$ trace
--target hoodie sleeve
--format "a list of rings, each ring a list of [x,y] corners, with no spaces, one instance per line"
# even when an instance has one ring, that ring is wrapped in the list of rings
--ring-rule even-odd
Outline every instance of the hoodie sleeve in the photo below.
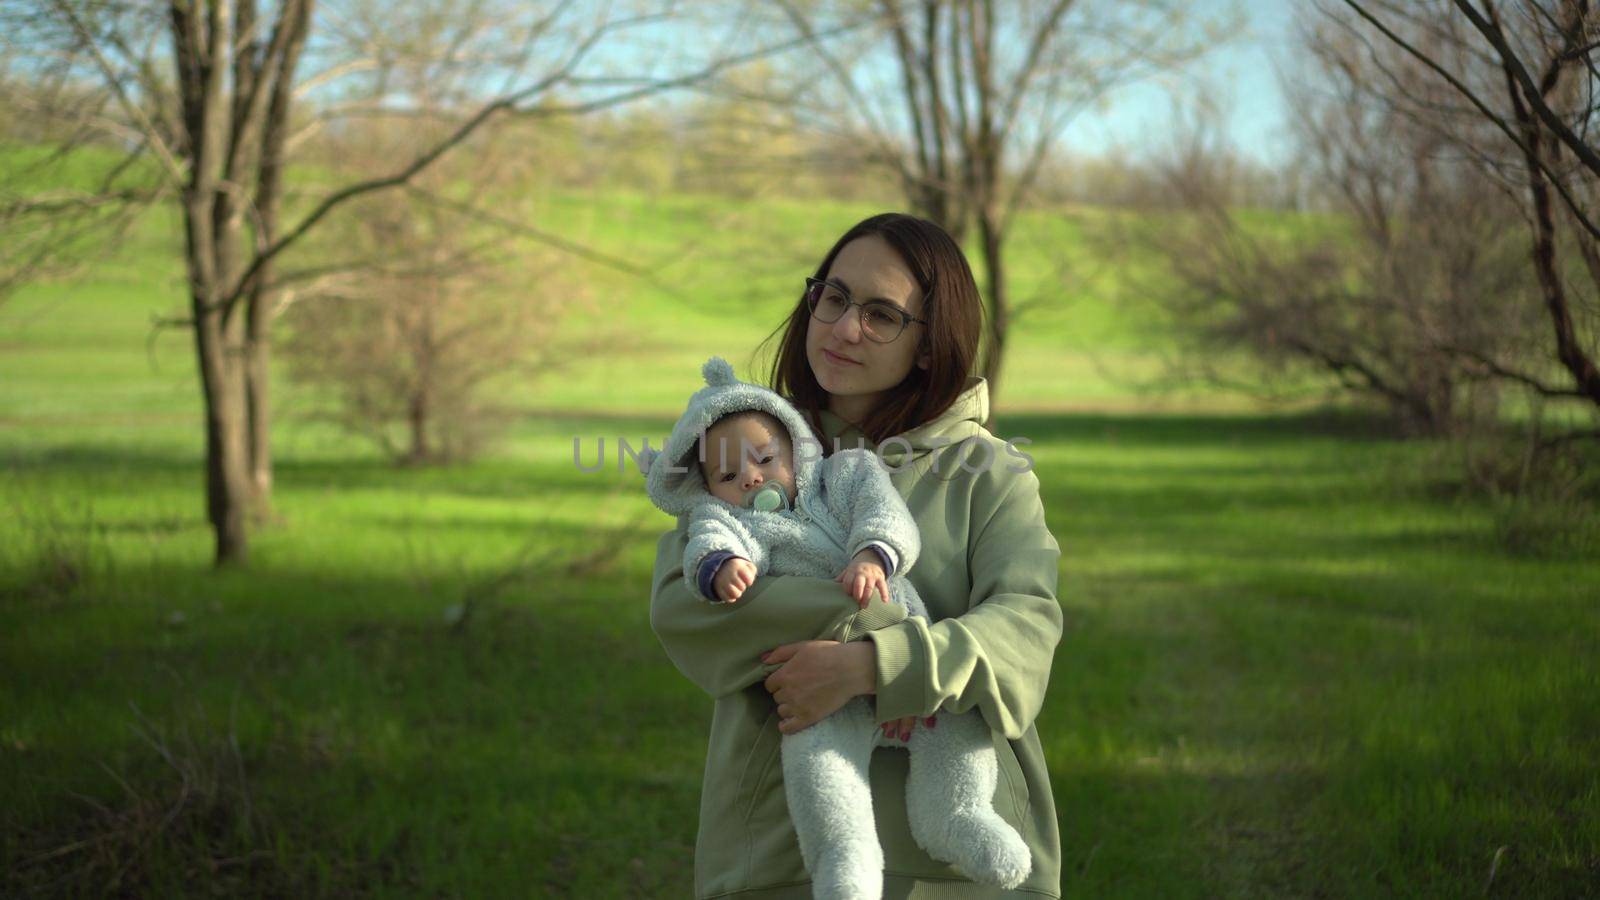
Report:
[[[876,645],[878,676],[876,719],[881,722],[907,716],[929,716],[941,709],[959,713],[977,707],[992,729],[1015,741],[1028,731],[1043,704],[1055,649],[1062,635],[1063,615],[1056,597],[1060,547],[1047,526],[1036,477],[1031,471],[1016,473],[994,466],[978,478],[972,493],[967,547],[970,590],[967,613],[930,623],[919,617],[866,635]]]
[[[760,577],[736,603],[714,604],[703,601],[692,583],[684,579],[682,561],[688,538],[687,522],[680,518],[678,527],[664,534],[659,541],[652,582],[651,625],[668,656],[679,671],[715,699],[761,682],[778,667],[762,663],[759,656],[776,647],[796,640],[817,639],[848,641],[860,639],[866,632],[902,621],[906,610],[895,604],[869,604],[863,610],[831,579],[771,575]]]
[[[892,565],[895,572],[904,575],[915,562],[920,550],[919,530],[904,501],[891,482],[887,472],[876,456],[868,451],[851,451],[838,452],[827,460],[829,505],[836,508],[850,525],[846,548],[850,557],[878,542],[891,550]]]

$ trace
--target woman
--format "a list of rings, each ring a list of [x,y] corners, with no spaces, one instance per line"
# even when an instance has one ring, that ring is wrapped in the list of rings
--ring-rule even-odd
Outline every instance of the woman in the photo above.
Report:
[[[861,608],[834,581],[788,576],[763,576],[735,604],[709,605],[682,579],[683,523],[658,544],[652,596],[651,624],[676,667],[716,699],[704,776],[695,867],[696,897],[809,898],[810,889],[786,806],[778,756],[781,735],[808,727],[860,694],[874,694],[878,721],[915,741],[914,728],[937,727],[937,712],[977,709],[994,732],[1001,773],[995,809],[1021,833],[1033,853],[1033,872],[1015,896],[1059,896],[1060,846],[1051,789],[1034,718],[1041,707],[1063,618],[1055,596],[1059,547],[1047,527],[1030,460],[982,428],[989,412],[986,384],[972,376],[982,312],[971,270],[955,241],[930,221],[889,213],[857,223],[828,252],[784,327],[770,385],[808,416],[824,449],[861,445],[879,450],[921,531],[922,557],[908,573],[934,620],[906,619],[902,607],[880,603]],[[884,897],[968,897],[1009,895],[972,884],[951,867],[930,858],[912,841],[905,810],[906,753],[880,749],[871,762],[873,804],[885,860]]]

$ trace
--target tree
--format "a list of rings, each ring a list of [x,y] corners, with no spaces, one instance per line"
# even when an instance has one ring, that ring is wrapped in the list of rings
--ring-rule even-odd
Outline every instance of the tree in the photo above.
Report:
[[[1305,19],[1301,47],[1306,76],[1290,86],[1289,109],[1300,141],[1289,180],[1312,187],[1317,215],[1249,223],[1219,186],[1218,168],[1226,157],[1201,137],[1177,148],[1162,189],[1186,209],[1169,226],[1147,227],[1142,245],[1166,257],[1178,287],[1157,293],[1183,335],[1206,349],[1244,349],[1273,364],[1303,360],[1332,373],[1346,389],[1382,398],[1411,431],[1456,432],[1463,411],[1491,414],[1504,390],[1532,391],[1541,400],[1596,405],[1588,387],[1600,313],[1594,302],[1599,273],[1592,232],[1596,179],[1576,154],[1551,152],[1555,141],[1492,41],[1485,46],[1460,3],[1422,4],[1350,4],[1323,8]],[[1588,48],[1573,29],[1591,28],[1586,4],[1524,4],[1520,11],[1522,53],[1540,53],[1541,96],[1575,135],[1587,133],[1594,70],[1580,63]],[[1565,229],[1557,230],[1551,190],[1565,198]],[[1491,6],[1484,27],[1499,19]]]
[[[279,343],[293,379],[316,389],[317,414],[374,443],[391,459],[410,466],[459,461],[473,456],[509,422],[509,414],[490,392],[511,375],[523,386],[563,360],[552,339],[565,313],[581,300],[583,290],[556,265],[557,251],[501,225],[531,218],[524,210],[530,177],[524,129],[505,128],[477,133],[455,154],[416,176],[401,190],[376,193],[347,205],[330,220],[326,264],[310,266],[311,277],[297,281],[283,315],[284,327]],[[437,141],[444,124],[408,117],[403,121],[367,117],[323,138],[317,154],[338,172],[372,171],[386,159],[407,158]],[[418,109],[430,109],[440,85],[413,70],[407,90]],[[485,222],[477,210],[491,202],[500,221]]]
[[[442,2],[383,7],[368,0],[314,7],[313,0],[280,0],[263,10],[252,0],[180,0],[109,5],[81,0],[55,0],[45,6],[7,2],[0,10],[12,50],[36,57],[12,72],[46,72],[89,92],[84,121],[99,122],[118,136],[127,164],[149,157],[157,161],[164,187],[136,191],[127,200],[151,201],[164,190],[177,195],[184,222],[189,311],[180,323],[193,332],[205,416],[207,508],[218,564],[243,563],[247,555],[247,507],[267,503],[271,490],[269,369],[270,331],[281,278],[278,266],[339,208],[353,200],[405,185],[483,127],[508,117],[528,118],[585,114],[678,88],[783,47],[722,55],[672,74],[633,76],[617,71],[614,59],[603,77],[584,68],[617,34],[664,20],[661,11],[620,17],[561,0],[535,6],[481,0],[463,5]],[[449,54],[436,62],[469,88],[443,113],[450,126],[436,143],[371,175],[323,192],[284,216],[284,193],[294,129],[304,120],[314,128],[380,108],[397,115],[407,112],[407,96],[383,83],[385,45],[372,25],[401,14],[430,19],[451,36]],[[51,216],[52,206],[27,197],[7,201],[30,214],[8,220],[18,228]],[[335,84],[371,74],[353,104],[343,103]],[[79,206],[114,202],[106,193],[84,192],[72,201]],[[307,57],[320,65],[310,76],[300,71]],[[334,40],[312,47],[311,38],[325,32]],[[319,26],[318,11],[331,12]]]
[[[1168,320],[1173,339],[1187,350],[1184,368],[1217,379],[1240,350],[1264,366],[1269,391],[1299,381],[1308,369],[1331,376],[1342,390],[1383,402],[1405,432],[1443,435],[1459,428],[1464,413],[1492,414],[1497,394],[1461,357],[1463,351],[1505,357],[1527,341],[1535,324],[1519,300],[1534,289],[1521,249],[1505,232],[1504,221],[1515,212],[1506,197],[1482,190],[1469,166],[1439,155],[1438,137],[1402,118],[1367,106],[1354,97],[1336,67],[1313,76],[1318,89],[1294,98],[1299,138],[1295,160],[1303,177],[1322,188],[1321,209],[1310,214],[1257,213],[1237,207],[1230,156],[1200,125],[1177,144],[1156,187],[1168,206],[1129,213],[1122,229],[1139,259],[1160,258],[1166,265],[1141,286]]]
[[[1188,61],[1216,41],[1217,35],[1184,30],[1183,5],[1157,0],[1125,3],[1059,0],[997,4],[991,0],[880,0],[875,5],[781,2],[788,25],[809,42],[810,62],[824,71],[796,79],[814,89],[790,102],[803,103],[805,118],[832,131],[846,148],[833,162],[878,164],[894,174],[911,209],[963,240],[970,225],[976,225],[988,322],[983,368],[992,392],[997,392],[1007,338],[1014,323],[1005,259],[1006,237],[1054,144],[1075,115],[1131,80]],[[846,47],[826,38],[822,22],[858,20],[869,15],[876,28]],[[891,84],[875,80],[882,70],[894,73]]]
[[[487,391],[508,375],[524,383],[553,362],[549,340],[563,308],[576,298],[572,289],[562,290],[554,266],[544,265],[536,291],[510,281],[510,272],[529,272],[527,253],[513,255],[510,242],[497,235],[485,235],[454,210],[391,191],[357,204],[340,232],[350,247],[382,252],[382,262],[318,283],[286,310],[283,348],[292,378],[324,391],[333,401],[327,416],[350,432],[374,441],[390,458],[410,466],[469,459],[506,424],[508,416]],[[403,257],[387,254],[396,249],[408,251]]]
[[[7,76],[5,60],[0,57],[0,135],[7,141],[0,154],[0,232],[6,249],[0,256],[0,298],[22,284],[71,276],[88,255],[86,245],[120,238],[137,220],[139,213],[165,193],[159,174],[137,160],[122,159],[105,148],[125,136],[96,111],[105,101],[50,66],[41,67],[31,80]]]
[[[1600,69],[1596,69],[1600,15],[1588,0],[1520,0],[1502,5],[1486,0],[1431,0],[1425,3],[1343,2],[1352,15],[1330,17],[1375,44],[1367,55],[1376,74],[1363,85],[1369,97],[1427,126],[1475,165],[1485,185],[1497,187],[1519,201],[1538,289],[1535,295],[1550,330],[1542,360],[1515,360],[1458,347],[1464,358],[1486,375],[1512,382],[1546,397],[1578,400],[1600,410],[1600,371],[1595,362],[1600,341],[1600,144],[1594,128],[1600,109]]]

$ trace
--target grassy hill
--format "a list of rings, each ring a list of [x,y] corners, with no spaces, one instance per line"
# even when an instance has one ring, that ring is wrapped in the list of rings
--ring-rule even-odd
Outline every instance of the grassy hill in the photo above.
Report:
[[[684,896],[688,889],[709,702],[673,671],[649,631],[646,605],[656,537],[671,524],[645,501],[636,472],[579,473],[571,462],[575,436],[591,459],[597,438],[660,441],[711,353],[743,365],[835,235],[873,209],[813,202],[613,194],[559,194],[533,201],[538,227],[654,272],[655,283],[572,259],[522,289],[580,290],[589,302],[564,339],[615,344],[538,383],[502,385],[518,412],[507,441],[485,460],[452,469],[393,469],[362,443],[300,415],[314,399],[282,382],[275,521],[258,530],[248,572],[212,573],[202,507],[200,408],[188,335],[150,327],[183,303],[175,221],[158,214],[81,280],[30,287],[0,308],[0,868],[6,893]],[[1497,541],[1492,507],[1459,492],[1450,448],[1389,439],[1359,415],[1261,412],[1221,394],[1147,398],[1126,383],[1157,371],[1163,346],[1138,315],[1122,273],[1091,258],[1095,211],[1026,217],[1015,231],[1017,297],[1045,297],[1018,329],[1002,404],[1002,431],[1032,438],[1049,521],[1063,548],[1060,597],[1069,622],[1040,724],[1060,812],[1070,896],[1365,895],[1585,895],[1600,882],[1600,614],[1594,558],[1513,556]]]

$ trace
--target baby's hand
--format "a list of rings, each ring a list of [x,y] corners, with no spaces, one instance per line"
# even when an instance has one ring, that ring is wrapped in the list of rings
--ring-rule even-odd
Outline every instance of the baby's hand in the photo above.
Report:
[[[713,580],[715,593],[722,600],[729,603],[737,601],[748,587],[753,584],[757,574],[756,566],[746,559],[735,557],[729,559],[720,566]]]
[[[846,592],[864,609],[874,593],[879,594],[884,602],[889,602],[889,592],[886,573],[876,552],[870,549],[864,549],[855,556],[852,561],[835,580],[844,586]]]

